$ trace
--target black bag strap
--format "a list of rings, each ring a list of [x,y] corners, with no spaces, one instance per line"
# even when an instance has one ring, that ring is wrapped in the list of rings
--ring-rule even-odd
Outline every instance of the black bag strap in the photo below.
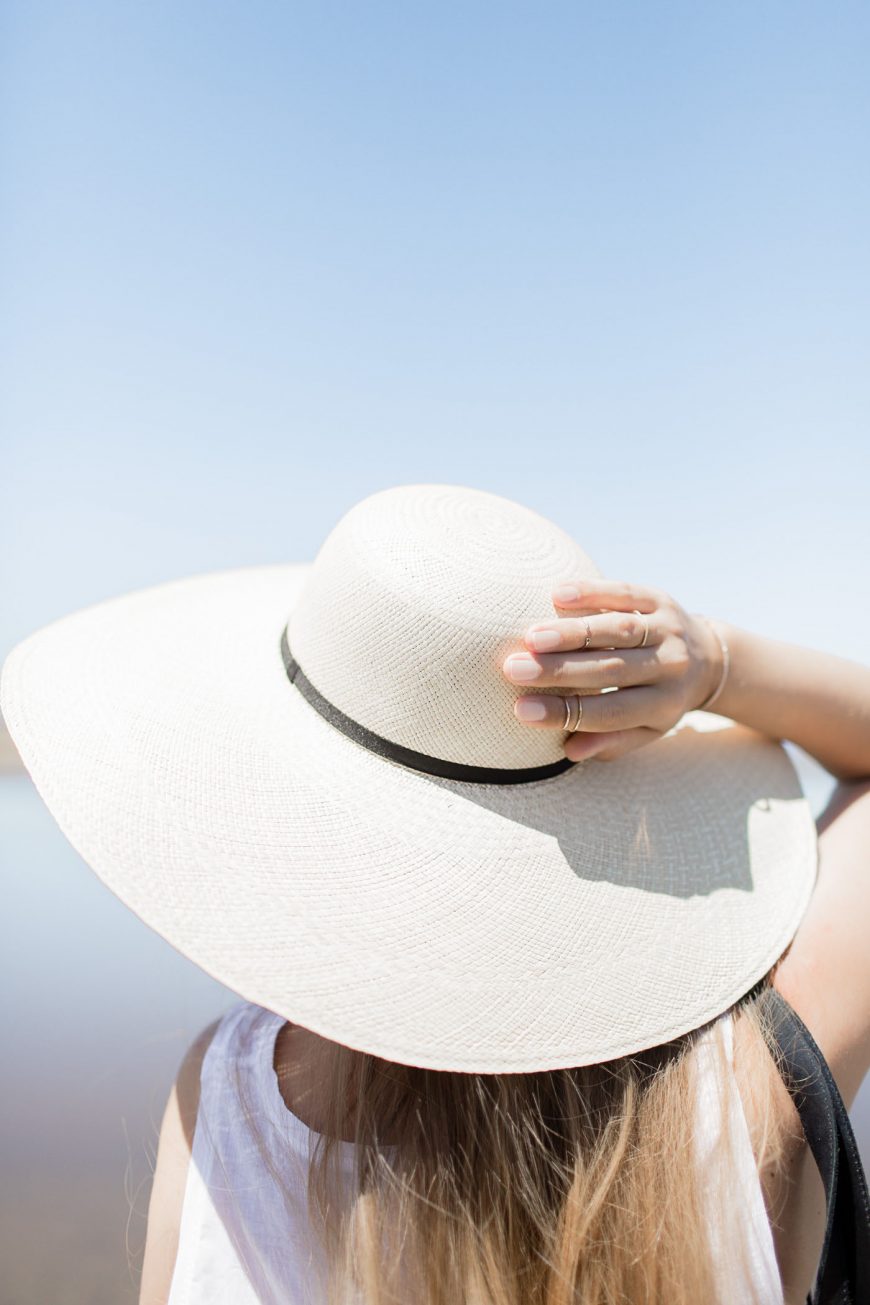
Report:
[[[799,1112],[803,1129],[824,1183],[827,1207],[827,1224],[817,1275],[806,1305],[866,1305],[870,1300],[870,1204],[866,1177],[846,1107],[826,1061],[809,1030],[782,994],[767,984],[758,998],[769,1009],[783,1061],[779,1068]]]

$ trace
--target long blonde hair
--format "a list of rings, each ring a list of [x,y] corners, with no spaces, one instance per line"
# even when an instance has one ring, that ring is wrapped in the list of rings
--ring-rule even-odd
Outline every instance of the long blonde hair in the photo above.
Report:
[[[695,1093],[698,1040],[712,1022],[661,1047],[598,1065],[531,1073],[483,1074],[417,1069],[336,1045],[328,1080],[318,1084],[321,1126],[308,1170],[308,1203],[314,1231],[322,1239],[329,1271],[327,1305],[622,1305],[695,1305],[718,1300],[702,1188],[705,1178],[695,1162]],[[775,1102],[777,1048],[766,1013],[756,999],[775,971],[735,1007],[746,1027],[743,1073],[751,1085],[750,1133],[758,1172],[778,1169],[786,1150]],[[355,1144],[351,1190],[342,1176],[335,1143],[349,1130]],[[723,1100],[722,1131],[726,1175],[732,1142]],[[720,1025],[713,1029],[715,1054],[724,1056]]]

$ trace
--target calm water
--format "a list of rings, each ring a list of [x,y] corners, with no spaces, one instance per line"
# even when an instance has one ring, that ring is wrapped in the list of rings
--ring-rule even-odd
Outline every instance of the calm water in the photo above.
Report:
[[[0,779],[0,821],[5,925],[0,970],[5,998],[0,1009],[0,1030],[4,1052],[4,1098],[0,1124],[0,1261],[3,1265],[0,1305],[107,1305],[136,1300],[150,1178],[162,1109],[180,1059],[196,1032],[237,998],[183,959],[114,899],[66,842],[25,776]],[[831,781],[794,751],[813,808],[820,811]],[[870,1079],[851,1112],[863,1154],[870,1157]]]
[[[161,1114],[180,1059],[196,1032],[237,998],[186,961],[113,898],[68,844],[25,776],[0,779],[4,920],[0,973],[5,997],[0,1012],[4,1067],[4,1098],[0,1126],[0,1252],[2,1305],[107,1305],[136,1300],[149,1186]]]

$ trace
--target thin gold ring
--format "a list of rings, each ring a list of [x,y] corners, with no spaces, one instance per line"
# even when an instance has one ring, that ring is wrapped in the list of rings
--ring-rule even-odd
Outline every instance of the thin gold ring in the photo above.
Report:
[[[590,626],[587,618],[583,617],[578,618],[583,622],[586,632],[585,640],[583,646],[583,650],[587,649],[591,642],[592,635]]]
[[[646,646],[649,633],[649,623],[645,614],[641,613],[638,609],[634,609],[634,614],[638,615],[644,621],[644,633],[642,641],[636,647],[641,648]]]
[[[580,695],[574,694],[565,696],[566,718],[564,728],[566,732],[576,732],[581,726],[583,715],[583,704]]]

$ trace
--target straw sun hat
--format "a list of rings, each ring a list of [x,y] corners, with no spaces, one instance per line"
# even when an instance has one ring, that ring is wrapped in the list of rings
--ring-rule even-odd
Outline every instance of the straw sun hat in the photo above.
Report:
[[[788,946],[809,901],[817,866],[815,827],[792,763],[780,744],[710,713],[690,712],[662,739],[611,762],[569,763],[561,731],[524,727],[512,713],[519,690],[500,671],[530,623],[553,618],[552,587],[601,572],[567,533],[529,509],[493,494],[452,484],[391,487],[362,500],[337,522],[312,563],[267,564],[176,580],[94,605],[51,623],[17,644],[4,664],[0,694],[9,729],[45,803],[72,845],[119,898],[179,951],[243,997],[334,1040],[399,1062],[459,1071],[524,1072],[600,1062],[670,1040],[713,1019],[748,991]]]

